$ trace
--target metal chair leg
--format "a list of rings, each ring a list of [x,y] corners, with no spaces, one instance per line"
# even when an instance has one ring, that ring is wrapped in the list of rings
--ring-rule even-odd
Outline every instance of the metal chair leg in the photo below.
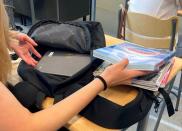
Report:
[[[143,120],[139,121],[137,127],[136,131],[146,131],[147,129],[148,122],[149,118],[150,110]]]
[[[161,119],[166,105],[166,104],[164,100],[162,103],[161,109],[159,113],[159,115],[154,128],[154,131],[157,131],[159,126],[160,122]],[[167,91],[168,93],[169,91],[169,95],[171,91],[174,84],[175,78],[177,77],[175,77],[171,82],[169,85],[169,87]]]
[[[178,111],[180,99],[182,90],[182,73],[181,71],[181,76],[179,86],[177,100],[175,110],[176,111]]]
[[[164,101],[163,101],[161,109],[157,120],[154,128],[154,131],[157,131],[159,126],[160,122],[161,119],[166,105]]]
[[[86,21],[87,20],[87,16],[83,16],[83,21]]]

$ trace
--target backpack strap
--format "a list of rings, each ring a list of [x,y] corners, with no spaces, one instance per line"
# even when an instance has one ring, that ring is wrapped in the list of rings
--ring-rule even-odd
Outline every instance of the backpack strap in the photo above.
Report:
[[[38,92],[37,93],[35,99],[35,105],[38,109],[42,109],[42,104],[46,97],[46,94],[40,91]]]
[[[36,86],[26,81],[23,81],[18,83],[14,86],[13,87],[12,86],[10,90],[23,106],[31,110],[32,106],[35,106],[36,108],[36,109],[40,110],[42,105],[42,103],[46,96],[46,94],[37,88],[36,87]]]
[[[158,88],[160,89],[158,90],[162,95],[164,99],[167,106],[168,115],[171,116],[175,113],[174,110],[174,108],[171,100],[168,93],[162,88]]]
[[[55,95],[54,98],[54,104],[55,104],[60,101],[64,99],[64,98],[63,94],[57,94],[59,95]]]
[[[153,100],[154,104],[155,104],[154,107],[156,113],[157,113],[161,102],[162,101],[158,99],[161,98],[156,96],[155,97],[154,92],[147,90],[144,91],[147,96],[152,100]]]

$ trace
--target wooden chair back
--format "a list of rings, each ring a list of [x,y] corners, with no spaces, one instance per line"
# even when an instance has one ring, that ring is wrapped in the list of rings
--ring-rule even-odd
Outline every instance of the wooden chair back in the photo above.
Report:
[[[172,17],[168,19],[164,20],[159,19],[155,17],[143,14],[136,13],[132,12],[128,12],[126,18],[126,40],[127,40],[134,43],[145,46],[145,47],[160,48],[166,48],[171,50],[173,49],[176,42],[175,41],[175,35],[177,31],[178,23],[178,18],[176,17]]]

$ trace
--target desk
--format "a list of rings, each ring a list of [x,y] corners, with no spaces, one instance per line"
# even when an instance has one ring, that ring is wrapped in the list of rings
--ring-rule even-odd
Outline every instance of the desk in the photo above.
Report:
[[[182,10],[178,10],[177,14],[178,16],[182,16]]]
[[[99,94],[100,95],[118,104],[123,105],[124,105],[132,100],[136,97],[138,92],[137,91],[135,88],[132,90],[129,89],[133,87],[125,86],[121,86],[117,87],[114,87],[110,88],[106,91]],[[67,127],[69,130],[74,131],[116,131],[118,130],[107,129],[97,125],[88,120],[83,117],[79,115],[78,115],[74,117],[64,126]],[[179,70],[180,71],[182,68],[182,59],[178,58],[175,58],[175,62],[169,77],[168,80],[168,82],[172,80]],[[106,35],[105,34],[106,38],[107,45],[111,45],[115,43],[118,43],[123,42],[122,40]],[[51,98],[47,97],[43,103],[43,105],[42,103],[43,108],[47,108],[53,105],[54,100]],[[147,116],[139,125],[141,125],[136,129],[139,131],[145,130],[145,128],[143,128],[147,125],[143,124],[143,123],[147,122],[148,118]],[[15,74],[17,77],[16,71],[14,71],[12,76],[13,80],[9,82],[16,82],[20,79],[19,78],[15,79]],[[17,66],[17,64],[13,65],[14,70],[16,70]]]

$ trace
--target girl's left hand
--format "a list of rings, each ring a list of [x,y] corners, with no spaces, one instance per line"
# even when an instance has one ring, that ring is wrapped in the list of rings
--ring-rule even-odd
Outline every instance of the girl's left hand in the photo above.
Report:
[[[33,58],[32,57],[30,53],[32,53],[39,58],[41,58],[41,55],[36,51],[34,47],[38,45],[30,38],[30,37],[25,34],[21,33],[18,33],[15,40],[15,38],[10,39],[10,44],[9,44],[10,46],[20,58],[21,58],[28,64],[33,66],[37,66],[36,65],[38,62]]]

